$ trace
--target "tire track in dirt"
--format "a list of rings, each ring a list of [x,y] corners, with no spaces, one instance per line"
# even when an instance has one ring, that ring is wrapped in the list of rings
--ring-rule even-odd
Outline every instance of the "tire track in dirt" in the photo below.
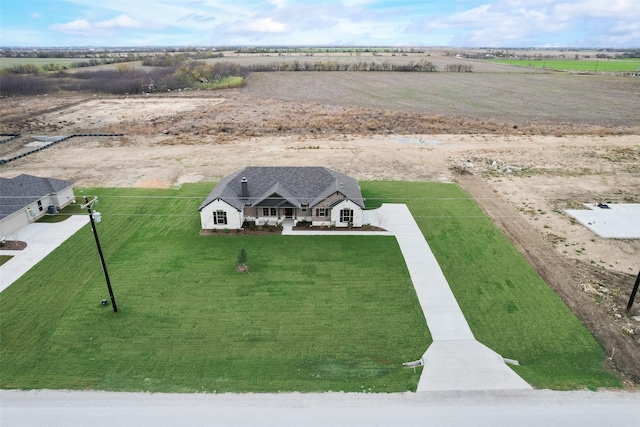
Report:
[[[579,262],[567,259],[558,255],[552,246],[511,206],[478,177],[469,174],[457,175],[455,180],[473,199],[477,204],[509,239],[540,275],[581,321],[597,338],[607,354],[606,363],[609,368],[625,379],[640,385],[640,348],[633,338],[625,333],[621,329],[609,316],[603,308],[597,305],[589,295],[580,290],[580,284],[595,273],[593,269],[581,266]]]

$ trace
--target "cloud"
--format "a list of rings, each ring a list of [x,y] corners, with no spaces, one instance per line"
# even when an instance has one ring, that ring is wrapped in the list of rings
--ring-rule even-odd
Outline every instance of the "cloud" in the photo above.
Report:
[[[409,32],[423,32],[427,33],[448,32],[452,34],[452,40],[454,44],[469,46],[497,46],[514,45],[514,42],[533,43],[536,35],[561,32],[570,28],[571,24],[566,18],[552,14],[550,8],[551,2],[543,0],[533,3],[527,3],[515,0],[505,0],[479,6],[446,16],[429,16],[420,21],[414,23],[408,28]]]
[[[67,15],[71,17],[65,22],[58,22],[48,28],[58,34],[43,34],[43,39],[52,42],[59,36],[73,43],[77,39],[84,43],[103,42],[106,37],[111,43],[122,45],[132,40],[146,39],[155,44],[202,43],[206,40],[213,44],[323,44],[346,40],[354,44],[406,45],[525,46],[559,45],[564,46],[634,46],[640,45],[638,0],[460,0],[435,2],[410,0],[321,0],[317,2],[306,0],[187,0],[180,2],[169,0],[112,0],[100,2],[93,0],[66,0],[62,3],[70,5]],[[46,17],[33,13],[31,19]]]
[[[87,33],[91,31],[92,26],[87,20],[83,19],[79,19],[63,24],[54,24],[49,27],[52,30],[60,32],[66,34],[73,34],[71,35]]]
[[[92,23],[83,18],[62,24],[57,23],[50,26],[49,28],[54,31],[69,35],[86,35],[103,36],[117,30],[128,29],[140,29],[144,28],[144,25],[138,21],[126,15],[121,15],[111,19]]]
[[[634,27],[633,23],[640,21],[640,9],[637,5],[637,0],[539,0],[535,1],[515,0],[495,0],[448,15],[424,15],[407,26],[406,33],[419,33],[436,34],[449,33],[453,44],[469,46],[525,46],[540,45],[542,40],[557,38],[564,45],[573,45],[577,42],[589,46],[603,46],[601,41],[613,36],[607,40],[638,40],[637,33],[633,32],[629,35],[616,35],[617,28]],[[605,23],[598,26],[600,33],[593,33],[590,29],[594,22]],[[580,40],[573,38],[582,33]],[[620,46],[619,42],[613,46]]]
[[[240,20],[235,22],[230,25],[223,25],[216,28],[215,31],[221,34],[236,36],[243,36],[244,38],[251,39],[251,37],[261,38],[266,34],[275,34],[289,32],[286,24],[276,21],[271,18],[254,18],[246,20]]]
[[[214,16],[207,15],[196,12],[193,12],[179,19],[179,21],[184,21],[205,22],[212,22],[216,20],[216,17]]]
[[[264,18],[252,20],[247,23],[246,29],[250,31],[260,32],[277,33],[286,31],[287,27],[286,24],[272,20],[271,18]]]
[[[133,28],[142,28],[141,23],[133,19],[126,15],[121,15],[117,17],[110,20],[98,22],[95,25],[96,28],[104,29]]]
[[[578,1],[574,0],[566,0],[558,2],[553,7],[553,13],[558,16],[565,17],[565,19],[590,18],[597,18],[599,19],[606,18],[628,20],[640,20],[640,9],[637,0],[582,0]]]
[[[286,7],[287,3],[288,5],[288,0],[268,0],[268,3],[273,4],[274,6],[282,8],[282,7]]]
[[[30,17],[34,19],[39,19],[43,17],[42,13],[36,12],[30,14]]]

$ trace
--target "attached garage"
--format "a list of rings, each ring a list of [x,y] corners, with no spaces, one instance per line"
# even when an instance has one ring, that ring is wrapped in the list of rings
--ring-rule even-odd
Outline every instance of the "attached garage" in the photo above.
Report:
[[[70,204],[75,200],[72,181],[68,181],[22,174],[13,178],[0,178],[0,239],[9,237],[27,225],[35,221],[48,213],[54,213]]]

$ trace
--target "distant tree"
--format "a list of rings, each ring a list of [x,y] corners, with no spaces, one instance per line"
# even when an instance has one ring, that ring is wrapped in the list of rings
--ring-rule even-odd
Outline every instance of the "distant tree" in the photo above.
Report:
[[[446,72],[472,72],[472,65],[468,64],[447,64],[445,68]]]

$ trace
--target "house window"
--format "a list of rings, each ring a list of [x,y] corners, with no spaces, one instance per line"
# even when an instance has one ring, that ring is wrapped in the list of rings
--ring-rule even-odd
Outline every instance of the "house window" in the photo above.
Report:
[[[324,217],[329,216],[328,213],[329,210],[325,208],[319,208],[317,209],[316,210],[316,216],[319,217]]]
[[[277,216],[277,209],[275,208],[270,208],[270,216],[275,216],[273,217]]]
[[[353,222],[353,210],[351,209],[345,208],[340,211],[340,222],[348,223]]]
[[[213,216],[214,224],[218,225],[221,224],[227,224],[227,214],[224,210],[213,211]]]
[[[306,213],[307,211],[308,205],[304,204],[306,205],[301,205],[301,212]]]
[[[263,217],[264,216],[269,216],[269,208],[262,208]]]
[[[38,209],[39,211],[43,211],[43,207],[42,202],[43,201],[39,200],[37,202]]]

